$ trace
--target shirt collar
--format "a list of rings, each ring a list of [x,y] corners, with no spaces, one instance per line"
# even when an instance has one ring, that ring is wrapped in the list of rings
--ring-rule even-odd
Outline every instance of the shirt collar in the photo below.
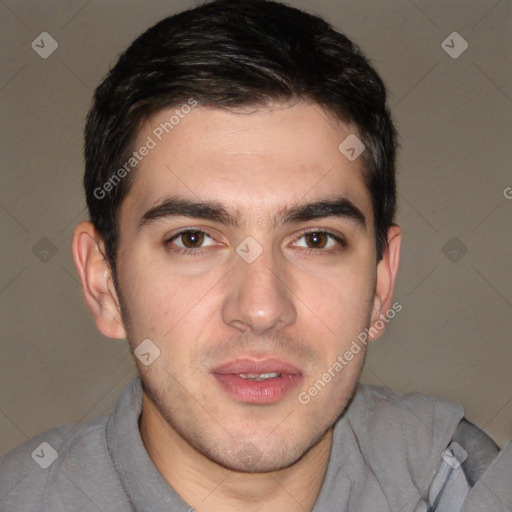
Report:
[[[119,401],[115,412],[109,419],[106,429],[107,444],[111,457],[124,488],[137,512],[153,512],[157,510],[170,510],[178,512],[188,512],[190,508],[166,481],[155,466],[146,450],[141,437],[138,424],[142,406],[142,389],[140,378],[135,378],[124,390]]]

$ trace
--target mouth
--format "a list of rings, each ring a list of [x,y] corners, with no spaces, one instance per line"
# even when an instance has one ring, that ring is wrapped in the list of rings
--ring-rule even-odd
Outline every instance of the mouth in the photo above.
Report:
[[[251,359],[238,359],[222,365],[214,369],[211,373],[219,387],[229,396],[236,401],[251,404],[273,404],[283,399],[296,387],[300,385],[303,379],[301,371],[292,364],[276,359],[255,360]]]

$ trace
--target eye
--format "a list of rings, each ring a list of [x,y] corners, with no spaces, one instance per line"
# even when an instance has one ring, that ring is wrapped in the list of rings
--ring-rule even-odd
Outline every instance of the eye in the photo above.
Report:
[[[201,249],[208,246],[214,245],[214,240],[207,232],[197,229],[187,229],[174,235],[166,241],[166,245],[175,245],[179,250],[187,252],[193,252],[197,249]]]
[[[331,249],[337,246],[347,247],[344,238],[324,230],[312,230],[310,231],[304,232],[296,238],[296,241],[292,244],[296,247],[302,247],[308,249]]]

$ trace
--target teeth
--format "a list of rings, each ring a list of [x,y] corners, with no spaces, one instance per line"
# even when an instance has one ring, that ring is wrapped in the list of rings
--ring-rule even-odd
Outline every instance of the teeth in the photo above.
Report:
[[[276,372],[269,372],[271,373],[257,374],[251,374],[243,373],[239,374],[239,376],[245,379],[249,379],[258,381],[279,377],[282,375]]]

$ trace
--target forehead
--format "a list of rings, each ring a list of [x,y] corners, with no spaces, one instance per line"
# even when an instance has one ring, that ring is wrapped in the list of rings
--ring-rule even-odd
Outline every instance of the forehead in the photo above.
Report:
[[[272,109],[237,112],[199,107],[182,110],[178,107],[163,110],[151,117],[139,131],[135,147],[136,151],[144,146],[150,148],[137,164],[131,188],[122,206],[122,211],[140,215],[170,195],[190,199],[215,201],[226,206],[242,220],[251,218],[268,221],[289,205],[336,196],[346,197],[368,214],[371,210],[371,199],[363,180],[362,157],[350,162],[338,148],[349,135],[358,133],[354,128],[329,116],[319,105],[300,104],[289,106],[277,106]]]

